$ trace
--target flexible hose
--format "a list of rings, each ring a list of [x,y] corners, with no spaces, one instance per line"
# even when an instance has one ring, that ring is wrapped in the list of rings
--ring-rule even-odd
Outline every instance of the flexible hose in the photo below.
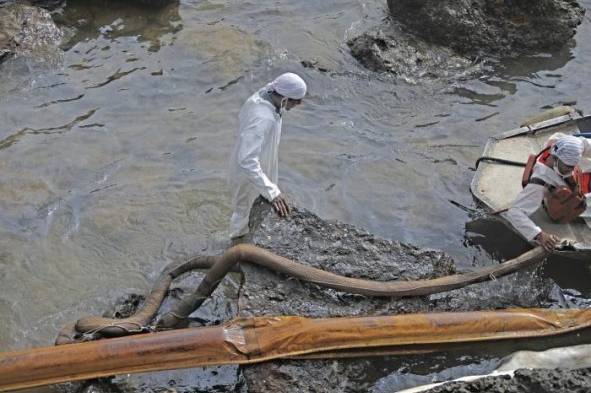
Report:
[[[251,263],[316,284],[342,291],[370,296],[387,297],[399,297],[420,296],[449,291],[475,283],[493,279],[512,273],[540,261],[547,255],[541,247],[537,247],[512,260],[466,273],[453,275],[427,280],[382,282],[341,276],[293,261],[252,245],[240,244],[229,249],[221,256],[197,257],[179,266],[166,269],[139,311],[129,318],[115,319],[92,316],[80,319],[75,325],[75,331],[82,335],[96,334],[109,337],[138,333],[146,331],[157,312],[173,279],[188,271],[201,268],[210,267],[207,273],[194,293],[185,297],[169,312],[165,314],[157,323],[157,328],[174,328],[182,322],[208,298],[228,272],[233,270],[238,263]],[[61,344],[76,341],[76,333],[66,326],[61,332],[55,344]]]
[[[426,295],[448,291],[509,274],[528,266],[543,259],[546,253],[541,247],[537,247],[512,260],[500,264],[482,268],[471,272],[447,276],[434,279],[409,281],[391,281],[385,282],[346,277],[301,264],[252,245],[240,244],[229,249],[208,272],[194,293],[184,298],[169,312],[164,315],[158,322],[157,326],[161,328],[173,328],[183,321],[207,299],[216,288],[229,269],[239,263],[251,263],[313,283],[342,291],[370,296],[387,297],[405,297]]]
[[[208,268],[214,265],[221,258],[218,256],[199,256],[188,261],[180,265],[174,264],[167,267],[156,282],[152,290],[139,310],[132,317],[121,319],[92,316],[81,318],[74,325],[70,324],[63,328],[60,332],[55,342],[56,346],[82,340],[84,335],[91,335],[111,337],[143,332],[151,322],[161,305],[173,280],[182,274],[192,270],[199,269]]]

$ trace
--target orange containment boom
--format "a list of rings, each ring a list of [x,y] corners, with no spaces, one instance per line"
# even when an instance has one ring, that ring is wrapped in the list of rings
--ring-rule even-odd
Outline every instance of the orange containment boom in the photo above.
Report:
[[[0,354],[0,391],[20,389],[71,381],[122,374],[225,364],[250,364],[274,359],[307,356],[317,358],[338,356],[343,353],[358,351],[365,356],[372,353],[416,353],[417,349],[425,346],[432,350],[444,350],[455,344],[511,339],[557,336],[591,326],[591,310],[508,309],[492,311],[410,314],[393,316],[311,319],[300,317],[260,317],[237,319],[218,326],[182,329],[59,346],[40,348]]]

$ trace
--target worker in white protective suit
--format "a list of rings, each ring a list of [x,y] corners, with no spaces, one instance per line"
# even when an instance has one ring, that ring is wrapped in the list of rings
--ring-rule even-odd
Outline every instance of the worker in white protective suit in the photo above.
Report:
[[[580,189],[581,182],[589,184],[588,173],[580,173],[579,166],[584,156],[591,157],[591,143],[586,138],[556,133],[550,137],[543,149],[535,158],[535,163],[527,182],[510,207],[503,215],[524,238],[541,246],[549,251],[553,250],[560,239],[555,235],[545,232],[537,225],[533,221],[530,216],[543,206],[547,213],[552,219],[552,213],[549,208],[552,190],[564,188],[580,191],[579,203],[569,211],[558,213],[571,214],[571,218],[580,215],[586,208],[585,197],[590,197],[589,190]],[[558,210],[565,205],[558,205]]]
[[[233,211],[230,224],[230,237],[235,238],[242,236],[248,232],[249,215],[252,204],[259,195],[269,201],[278,215],[284,217],[290,213],[290,206],[277,185],[278,177],[278,152],[281,134],[283,114],[301,103],[306,93],[307,87],[303,79],[294,73],[284,73],[248,98],[242,107],[239,116],[239,128],[237,140],[230,160],[229,177],[229,184],[231,192]]]

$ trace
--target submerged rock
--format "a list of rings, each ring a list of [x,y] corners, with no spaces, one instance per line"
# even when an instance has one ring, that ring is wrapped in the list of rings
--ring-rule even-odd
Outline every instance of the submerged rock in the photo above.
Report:
[[[459,53],[467,55],[508,55],[550,50],[560,48],[574,36],[577,27],[582,21],[585,10],[576,0],[424,0],[388,0],[388,5],[393,18],[400,22],[410,31],[429,42],[436,43],[453,49]]]
[[[161,7],[170,4],[178,4],[180,0],[131,0],[130,2],[132,3],[136,3],[142,5],[153,7]],[[115,0],[118,1],[120,0]]]
[[[44,55],[47,51],[53,52],[62,39],[63,35],[62,31],[58,28],[52,19],[50,13],[45,9],[17,3],[11,4],[0,5],[0,60],[12,54],[34,55]]]
[[[101,0],[86,1],[82,0],[70,0],[63,13],[55,18],[56,22],[70,33],[64,47],[68,48],[73,46],[80,41],[91,40],[101,37],[111,40],[116,40],[122,37],[135,37],[139,42],[148,44],[147,50],[151,52],[157,52],[164,46],[171,45],[175,34],[182,30],[183,26],[179,12],[179,0],[168,1],[149,7],[137,1]]]

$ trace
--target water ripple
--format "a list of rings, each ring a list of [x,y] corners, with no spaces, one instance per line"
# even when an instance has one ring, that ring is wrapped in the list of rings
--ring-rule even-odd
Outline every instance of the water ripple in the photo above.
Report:
[[[64,125],[54,127],[44,128],[40,128],[38,129],[27,127],[13,133],[4,139],[0,140],[0,150],[5,149],[11,146],[20,140],[24,135],[31,134],[60,134],[69,131],[83,121],[86,120],[95,114],[98,109],[99,108],[95,108],[82,115],[79,116],[70,122]]]
[[[87,89],[92,89],[102,87],[107,85],[114,81],[118,80],[138,70],[144,70],[147,68],[145,67],[137,67],[127,71],[123,71],[122,73],[121,69],[119,69],[113,74],[108,77],[107,80],[101,83],[87,87]]]
[[[41,104],[37,106],[33,107],[37,109],[39,108],[43,108],[56,104],[75,101],[79,100],[85,96],[85,94],[81,94],[75,97],[64,99],[60,99]]]

